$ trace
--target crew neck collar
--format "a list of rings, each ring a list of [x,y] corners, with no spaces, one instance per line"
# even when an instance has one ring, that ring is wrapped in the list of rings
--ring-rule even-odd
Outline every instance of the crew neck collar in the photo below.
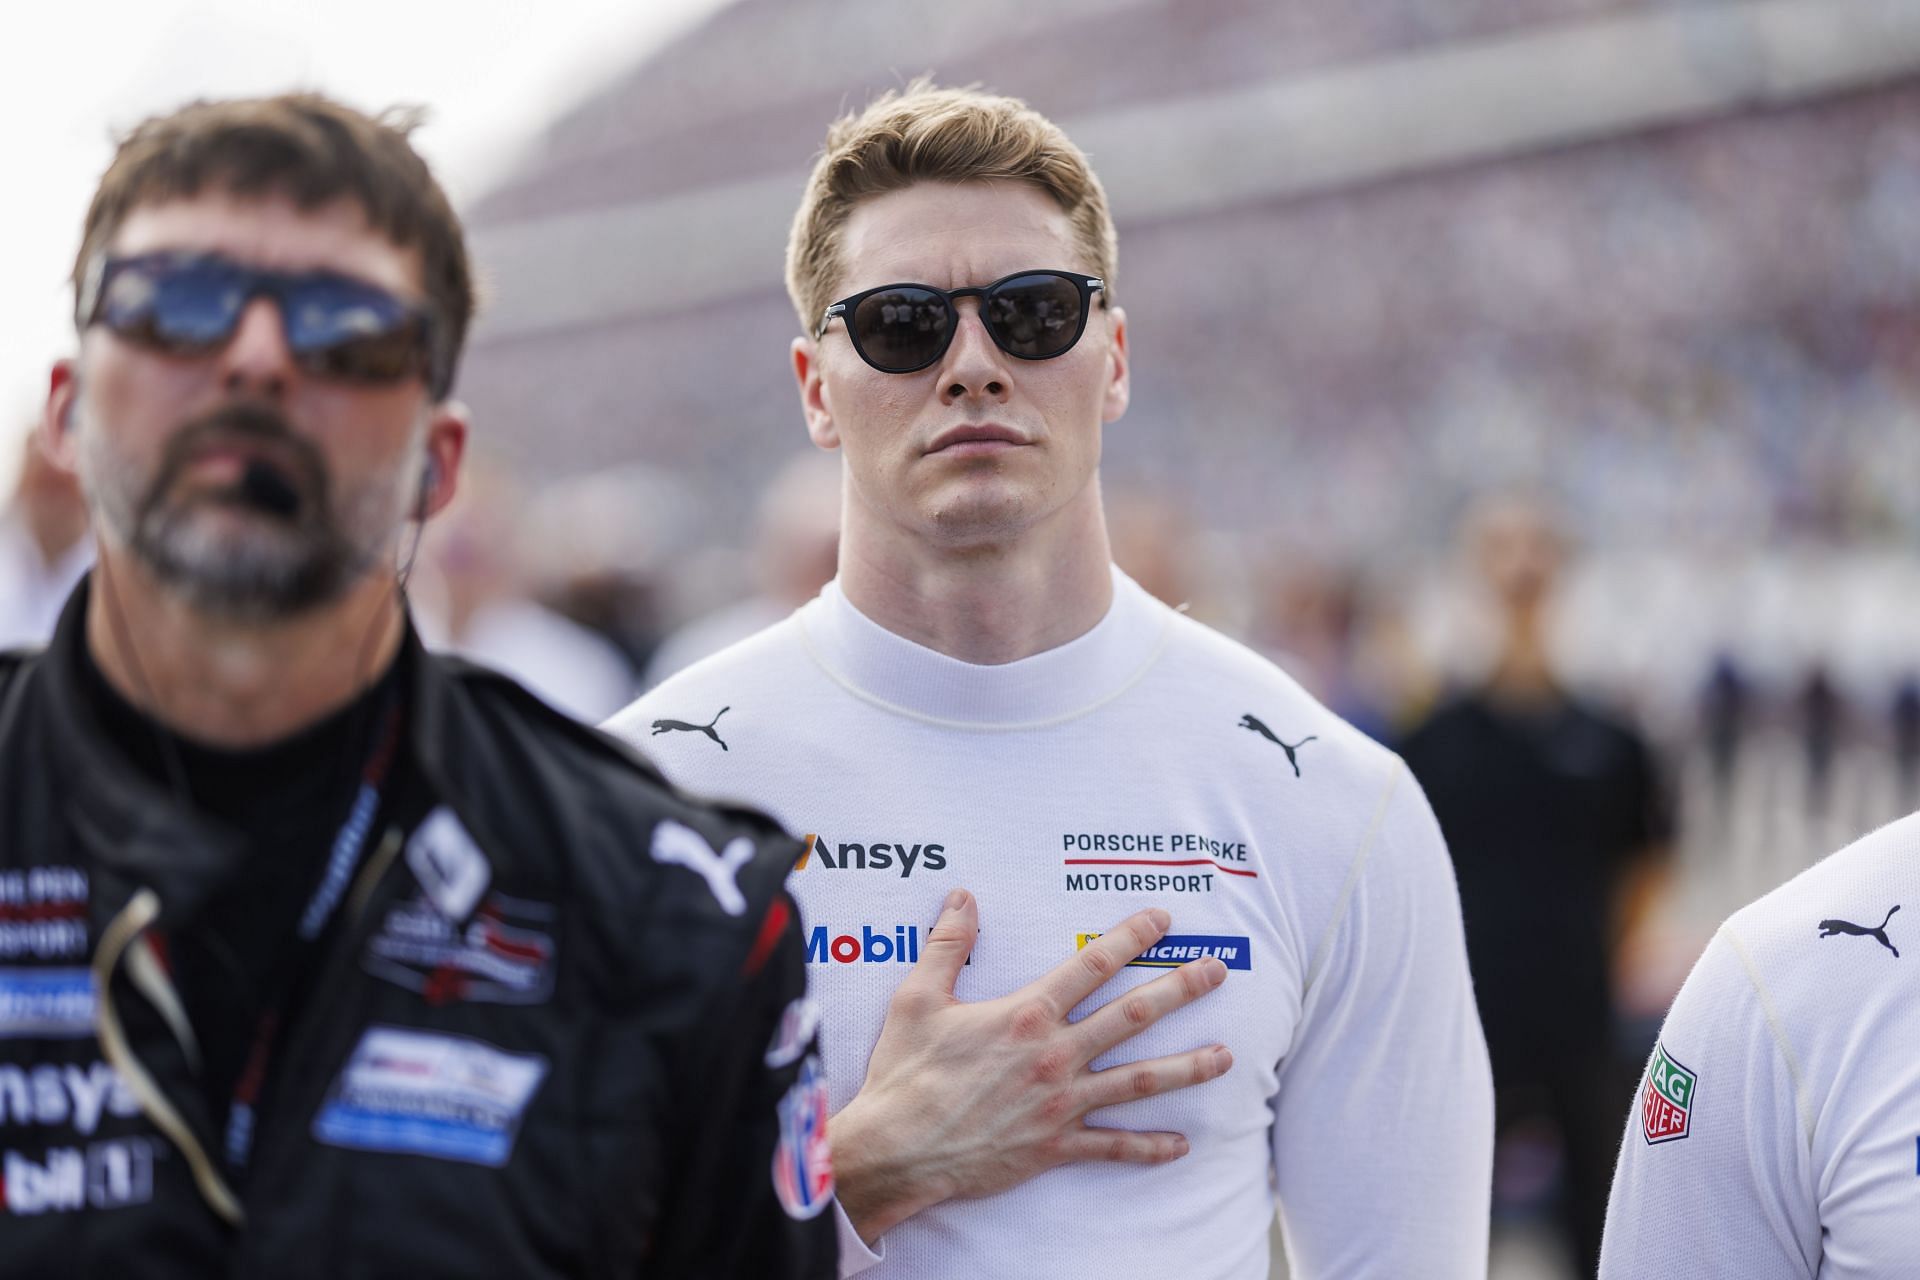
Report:
[[[864,700],[907,717],[955,727],[988,730],[1035,728],[1078,717],[1119,696],[1143,675],[1166,644],[1177,616],[1117,569],[1112,569],[1113,599],[1105,615],[1092,629],[1067,643],[1008,664],[982,665],[961,661],[897,635],[865,616],[845,598],[836,579],[795,616],[810,657],[833,679]]]

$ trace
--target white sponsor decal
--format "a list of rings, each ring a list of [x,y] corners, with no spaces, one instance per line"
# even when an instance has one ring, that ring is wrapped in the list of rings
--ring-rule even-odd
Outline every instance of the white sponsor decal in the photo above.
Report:
[[[0,1125],[70,1126],[80,1137],[91,1136],[96,1130],[104,1113],[129,1118],[139,1113],[138,1101],[114,1068],[102,1060],[88,1065],[74,1064],[0,1065]]]
[[[92,1035],[95,998],[92,974],[85,968],[0,967],[0,1038],[80,1038]]]
[[[108,1209],[150,1202],[155,1146],[150,1139],[136,1137],[95,1142],[84,1148],[56,1147],[37,1157],[8,1150],[0,1160],[0,1212],[18,1215],[36,1215],[51,1212],[69,1212],[85,1208]]]
[[[785,1010],[764,1060],[768,1067],[778,1069],[797,1061],[807,1050],[813,1041],[821,1020],[820,1008],[815,1001],[803,996],[791,1001]]]
[[[433,810],[410,837],[406,852],[408,864],[433,903],[447,916],[457,920],[467,918],[490,883],[491,870],[485,855],[452,810],[443,805]]]
[[[85,903],[88,897],[88,884],[84,872],[74,867],[49,866],[0,872],[0,906],[21,907],[48,904]]]
[[[507,1163],[524,1110],[548,1071],[547,1060],[538,1055],[512,1054],[478,1040],[393,1027],[368,1027],[314,1121],[312,1135],[321,1143],[353,1149],[414,1154],[498,1167]]]
[[[651,849],[653,858],[660,863],[684,866],[702,877],[724,911],[731,916],[744,915],[748,903],[737,884],[738,869],[751,859],[755,847],[747,837],[736,837],[718,852],[706,838],[691,828],[670,819],[660,822],[655,829]]]

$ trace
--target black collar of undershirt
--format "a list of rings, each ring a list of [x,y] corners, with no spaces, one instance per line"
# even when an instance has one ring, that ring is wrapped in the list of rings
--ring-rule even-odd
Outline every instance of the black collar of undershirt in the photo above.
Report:
[[[86,645],[80,646],[75,664],[78,686],[100,729],[134,770],[156,786],[172,787],[160,734],[165,734],[185,774],[192,808],[251,833],[264,818],[309,809],[316,829],[335,811],[343,812],[371,746],[377,709],[405,683],[408,653],[404,648],[384,673],[357,697],[318,722],[263,747],[236,750],[207,745],[160,725],[111,685]]]
[[[84,690],[81,668],[86,656],[86,619],[92,579],[89,573],[71,594],[44,654],[35,662],[37,686],[52,730],[48,735],[49,766],[64,797],[60,804],[78,842],[77,854],[111,873],[118,890],[93,896],[97,915],[110,916],[131,884],[147,884],[161,891],[163,928],[192,915],[210,887],[224,881],[246,852],[246,837],[229,824],[181,803],[173,788],[137,769],[103,725]],[[513,864],[511,850],[491,831],[490,815],[499,801],[499,780],[511,767],[499,751],[500,732],[487,707],[468,690],[473,676],[461,663],[427,654],[410,621],[392,674],[403,704],[397,770],[408,770],[426,795],[451,808],[488,858],[496,879],[507,877]],[[528,697],[529,715],[538,706]]]

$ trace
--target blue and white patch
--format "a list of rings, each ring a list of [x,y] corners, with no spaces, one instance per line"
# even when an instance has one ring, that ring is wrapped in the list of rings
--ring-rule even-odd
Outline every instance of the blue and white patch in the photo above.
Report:
[[[0,967],[0,1039],[35,1038],[76,1039],[92,1036],[95,1004],[94,979],[89,969],[78,967],[45,968],[25,967]]]
[[[463,922],[477,905],[490,882],[491,872],[489,861],[453,810],[444,805],[435,808],[413,833],[406,847],[406,860],[430,900],[446,917]]]
[[[786,1215],[797,1220],[808,1220],[820,1214],[831,1200],[835,1186],[827,1131],[829,1100],[827,1082],[817,1057],[810,1055],[803,1060],[796,1081],[778,1104],[779,1136],[772,1163],[772,1182]]]
[[[475,1039],[376,1025],[365,1032],[312,1124],[313,1137],[321,1143],[350,1149],[416,1155],[500,1168],[508,1161],[526,1107],[548,1071],[547,1059],[539,1055],[512,1054]]]

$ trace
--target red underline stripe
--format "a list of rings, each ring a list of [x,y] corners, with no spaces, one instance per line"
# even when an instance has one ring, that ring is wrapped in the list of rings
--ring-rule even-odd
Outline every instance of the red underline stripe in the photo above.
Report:
[[[1063,865],[1131,865],[1176,866],[1201,865],[1210,866],[1224,873],[1257,878],[1258,872],[1225,867],[1207,858],[1183,860],[1105,859],[1065,859]]]

